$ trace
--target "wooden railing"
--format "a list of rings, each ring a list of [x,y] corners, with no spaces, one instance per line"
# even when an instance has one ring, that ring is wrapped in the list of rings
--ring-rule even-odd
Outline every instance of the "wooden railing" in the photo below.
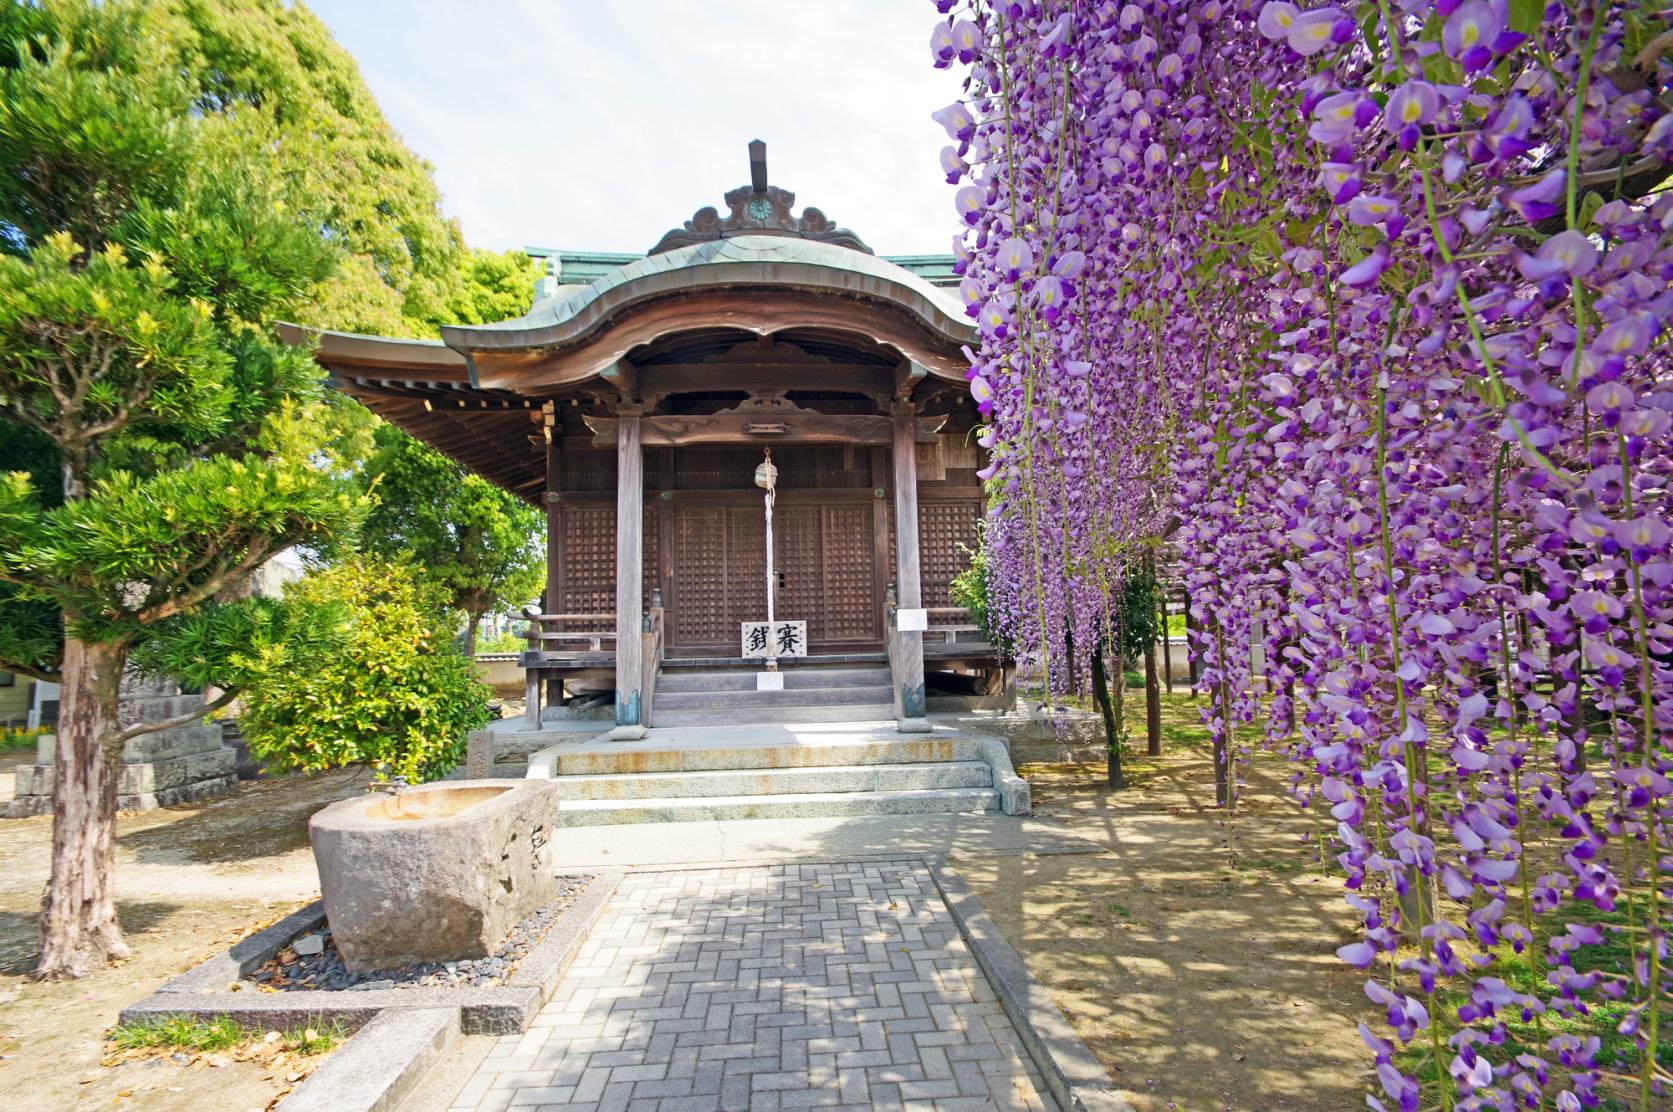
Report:
[[[603,642],[608,641],[614,643],[617,636],[614,627],[615,614],[540,614],[533,606],[525,609],[522,616],[530,622],[526,637],[529,652],[564,651],[564,645],[577,644],[585,647],[574,651],[603,651]],[[610,628],[599,630],[567,630],[560,627],[572,623],[603,624]]]
[[[581,654],[608,654],[613,658],[617,633],[612,629],[574,630],[562,628],[570,624],[603,625],[613,626],[615,614],[544,614],[531,605],[523,611],[522,617],[529,622],[526,638],[526,648],[519,662],[525,670],[525,726],[530,729],[538,729],[540,724],[542,683],[552,674],[584,666],[599,666],[607,662],[601,657],[589,660]]]
[[[967,642],[985,644],[986,640],[980,627],[972,621],[968,608],[957,606],[927,608],[928,628],[924,635],[927,644],[932,637],[938,638],[942,644],[951,644]]]

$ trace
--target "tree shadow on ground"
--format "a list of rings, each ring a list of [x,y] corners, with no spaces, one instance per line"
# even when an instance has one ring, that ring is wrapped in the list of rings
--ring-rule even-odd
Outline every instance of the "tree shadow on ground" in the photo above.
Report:
[[[193,812],[173,822],[127,831],[117,837],[118,846],[143,863],[178,864],[241,862],[285,853],[308,846],[308,819],[328,803],[361,793],[369,774],[364,769],[356,768],[342,771],[248,783],[237,794],[221,799],[183,805],[178,809]]]
[[[1033,788],[1034,816],[1023,852],[999,853],[980,834],[965,842],[957,822],[944,824],[945,841],[932,849],[913,841],[913,852],[944,852],[1137,1111],[1335,1112],[1360,1105],[1374,1080],[1355,1022],[1375,1017],[1361,990],[1363,979],[1334,956],[1355,925],[1338,877],[1322,878],[1309,841],[1313,823],[1285,795],[1286,762],[1262,755],[1250,762],[1233,823],[1216,805],[1213,763],[1194,703],[1181,695],[1164,698],[1163,756],[1145,756],[1143,697],[1127,699],[1126,790],[1111,790],[1105,785],[1101,721],[1078,716],[1060,731],[1013,719],[970,722],[969,729],[1005,736],[1015,726],[1026,752],[1050,754],[1049,763],[1020,766]],[[795,850],[805,860],[853,858],[855,829],[873,820],[857,819],[821,834],[799,835]],[[872,854],[901,848],[898,844],[872,846]]]
[[[37,966],[40,954],[39,917],[34,912],[0,911],[0,975],[27,975]],[[182,905],[164,901],[119,901],[117,905],[118,922],[125,935],[132,935],[147,931],[160,925],[180,910]]]

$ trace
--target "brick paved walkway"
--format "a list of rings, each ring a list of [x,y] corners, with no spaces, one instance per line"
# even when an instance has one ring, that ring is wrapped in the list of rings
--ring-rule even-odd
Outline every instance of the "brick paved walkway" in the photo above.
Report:
[[[623,880],[554,996],[525,1034],[502,1037],[454,1101],[455,1112],[500,1112],[505,1109],[772,1110],[811,1107],[947,1110],[1055,1108],[965,944],[922,861],[901,861],[633,873]]]

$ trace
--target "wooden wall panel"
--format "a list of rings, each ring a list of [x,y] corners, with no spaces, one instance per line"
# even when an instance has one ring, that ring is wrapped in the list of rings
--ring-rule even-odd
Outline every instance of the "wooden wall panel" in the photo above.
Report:
[[[698,645],[714,641],[726,618],[725,574],[726,570],[725,525],[726,509],[720,506],[676,506],[674,512],[673,537],[673,558],[675,573],[672,591],[670,641],[679,646]]]
[[[615,506],[568,506],[561,508],[563,557],[558,612],[613,614],[615,607]],[[645,506],[642,563],[642,596],[648,608],[652,588],[660,585],[658,557],[657,508],[654,502]],[[613,619],[610,623],[570,623],[573,629],[614,629]]]
[[[943,607],[952,605],[947,585],[970,563],[965,549],[975,549],[978,542],[978,524],[981,514],[981,503],[973,500],[927,501],[919,506],[920,558],[923,604],[927,607]]]
[[[751,499],[747,504],[730,506],[727,510],[727,568],[726,572],[727,620],[720,643],[733,647],[729,655],[736,655],[739,646],[741,622],[764,619],[766,588],[765,528],[763,507],[757,499]]]
[[[881,636],[879,617],[881,600],[875,596],[874,548],[871,516],[875,506],[861,504],[829,506],[821,508],[822,558],[822,594],[817,639],[833,642],[878,640]],[[810,627],[810,640],[816,636]]]

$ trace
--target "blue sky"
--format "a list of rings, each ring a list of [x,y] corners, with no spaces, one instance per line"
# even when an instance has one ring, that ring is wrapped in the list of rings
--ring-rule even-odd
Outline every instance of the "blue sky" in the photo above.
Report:
[[[930,67],[927,43],[936,12],[925,0],[313,0],[311,6],[352,54],[388,117],[412,147],[434,164],[448,214],[458,218],[471,245],[500,249],[530,245],[596,250],[645,251],[667,230],[748,179],[747,141],[766,140],[771,180],[860,234],[879,254],[946,253],[956,225],[951,193],[936,164],[945,136],[928,114],[958,96],[958,77]]]

